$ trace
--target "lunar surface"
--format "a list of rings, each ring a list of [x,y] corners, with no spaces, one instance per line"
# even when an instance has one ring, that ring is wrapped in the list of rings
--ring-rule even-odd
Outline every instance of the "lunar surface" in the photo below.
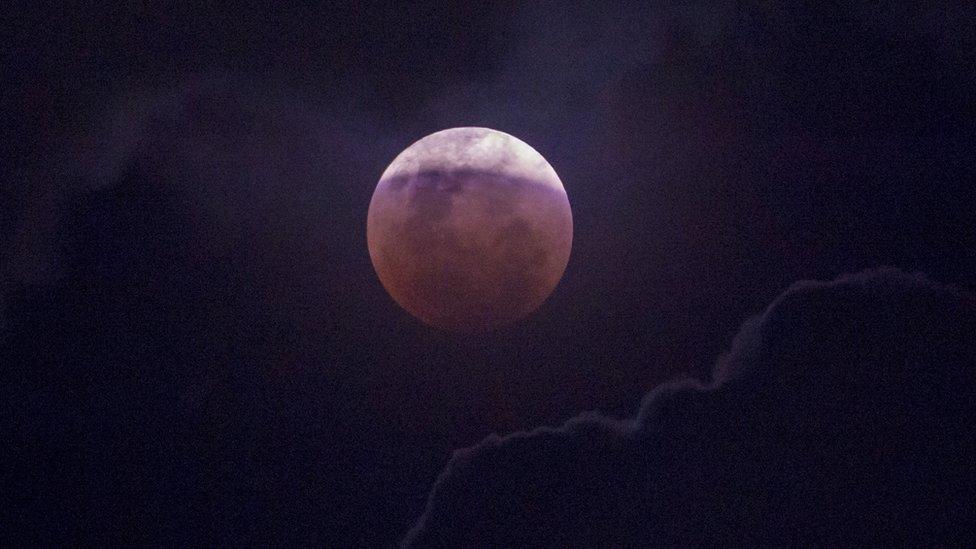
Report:
[[[546,160],[529,145],[508,134],[485,128],[466,127],[444,130],[422,138],[398,155],[382,175],[371,200],[367,222],[367,241],[372,263],[384,287],[399,305],[429,325],[452,331],[483,331],[509,324],[535,310],[552,292],[566,268],[572,244],[572,214],[567,196],[559,177]]]

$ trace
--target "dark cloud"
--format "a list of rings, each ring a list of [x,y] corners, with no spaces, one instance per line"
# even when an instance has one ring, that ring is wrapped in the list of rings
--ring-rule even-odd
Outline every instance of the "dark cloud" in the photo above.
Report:
[[[727,355],[718,361],[712,385],[685,380],[665,385],[647,395],[635,419],[622,421],[584,414],[560,427],[489,438],[478,445],[457,452],[436,482],[425,513],[403,542],[407,546],[630,546],[728,543],[757,544],[920,542],[934,544],[971,539],[973,522],[976,379],[976,303],[971,296],[897,270],[878,270],[842,277],[829,283],[801,282],[782,294],[763,314],[747,322]]]

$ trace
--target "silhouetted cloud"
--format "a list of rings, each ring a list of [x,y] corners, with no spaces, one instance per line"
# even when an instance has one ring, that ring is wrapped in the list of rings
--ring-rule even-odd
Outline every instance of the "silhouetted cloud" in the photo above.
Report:
[[[711,385],[688,379],[665,385],[647,395],[635,419],[620,421],[593,414],[579,416],[559,427],[488,438],[476,446],[457,451],[437,480],[423,515],[404,541],[405,546],[615,546],[720,543],[816,543],[943,542],[972,538],[976,384],[976,304],[970,295],[894,269],[883,269],[845,276],[829,283],[800,282],[781,295],[763,314],[746,322],[727,355],[718,360]]]

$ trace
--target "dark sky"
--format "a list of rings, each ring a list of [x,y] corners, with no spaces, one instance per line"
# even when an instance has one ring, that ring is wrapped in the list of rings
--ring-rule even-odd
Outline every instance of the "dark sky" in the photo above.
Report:
[[[712,368],[744,324],[799,280],[824,280],[885,265],[937,282],[908,283],[892,271],[861,276],[881,289],[841,300],[853,307],[834,310],[832,291],[816,292],[772,331],[785,343],[748,356],[815,369],[817,353],[842,372],[941,367],[926,397],[953,426],[974,415],[945,396],[974,374],[965,326],[972,327],[972,300],[940,285],[976,289],[976,8],[965,2],[912,6],[891,2],[825,8],[822,3],[652,2],[585,7],[562,3],[427,3],[310,8],[295,3],[227,9],[135,2],[121,8],[10,2],[3,5],[0,166],[0,431],[3,453],[1,539],[7,544],[166,544],[392,546],[415,524],[452,452],[488,436],[560,424],[584,411],[633,418],[648,390],[684,375],[712,382]],[[365,218],[373,187],[392,158],[416,139],[443,128],[472,125],[504,130],[537,148],[560,174],[574,211],[574,244],[566,274],[550,299],[529,319],[491,334],[461,337],[425,327],[396,306],[378,282],[365,247]],[[744,422],[793,428],[781,417],[794,392],[759,397],[767,369],[749,366],[742,386],[711,385],[688,399],[702,401],[674,436],[710,442],[695,449],[729,454],[734,465],[775,451],[727,441],[767,437],[761,427],[736,430],[736,402],[754,402]],[[826,402],[864,401],[870,416],[882,415],[914,386],[865,375],[854,379],[881,387],[865,393],[835,376],[816,397]],[[452,466],[431,504],[431,524],[456,524],[459,531],[430,530],[449,544],[474,531],[528,532],[503,512],[468,530],[437,505],[460,508],[471,494],[450,495]],[[515,481],[493,459],[515,464],[525,455],[502,444],[501,456],[476,463],[487,494],[540,485],[531,472]],[[538,455],[555,470],[618,470],[611,483],[634,479],[639,443],[619,451],[623,465],[577,461],[547,450]],[[965,435],[905,421],[890,436],[920,432],[966,459],[974,448],[938,442]],[[613,531],[639,539],[687,541],[666,526],[649,534],[623,522]],[[892,477],[878,485],[849,483],[849,496],[897,484],[885,494],[918,495]],[[924,472],[943,481],[963,474],[936,455]],[[837,419],[819,408],[798,406],[808,426]],[[812,496],[794,514],[822,518],[822,500]],[[816,470],[826,479],[863,470],[833,463]],[[722,513],[709,505],[695,495],[681,501],[706,517]],[[811,472],[785,465],[768,485]],[[521,517],[554,505],[555,487]],[[853,448],[874,456],[888,446],[874,440]],[[564,521],[604,505],[560,509]],[[716,469],[694,460],[679,478]],[[595,448],[584,436],[573,451],[583,456]],[[824,337],[823,348],[786,343]],[[820,440],[824,433],[800,429],[800,440]],[[907,442],[890,452],[925,453]],[[590,491],[556,483],[579,498]],[[751,473],[729,465],[730,478]],[[912,396],[905,409],[925,408]]]

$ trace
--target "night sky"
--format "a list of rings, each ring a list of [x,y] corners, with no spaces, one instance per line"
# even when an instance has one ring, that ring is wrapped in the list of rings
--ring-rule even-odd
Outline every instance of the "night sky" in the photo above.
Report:
[[[976,161],[976,10],[970,2],[857,4],[689,2],[618,3],[445,3],[243,6],[227,10],[147,1],[111,8],[69,3],[8,2],[3,5],[0,86],[0,545],[325,546],[414,546],[889,543],[972,545],[976,531]],[[396,154],[424,135],[455,126],[484,126],[507,132],[534,146],[558,172],[572,205],[574,232],[569,266],[550,299],[526,319],[490,333],[460,335],[429,328],[397,306],[377,279],[366,246],[366,214],[377,180]]]

